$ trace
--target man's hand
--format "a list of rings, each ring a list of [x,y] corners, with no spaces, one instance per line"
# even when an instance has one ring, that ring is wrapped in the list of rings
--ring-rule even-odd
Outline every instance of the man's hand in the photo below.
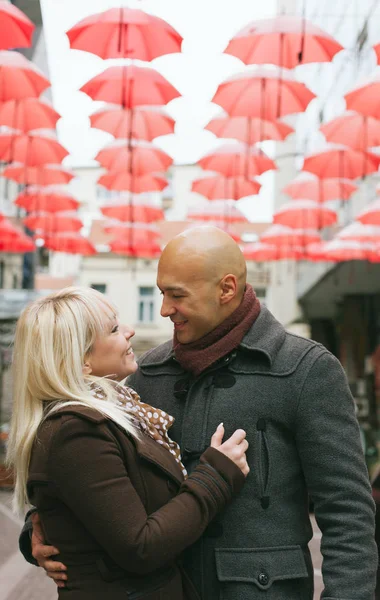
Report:
[[[33,531],[31,539],[32,549],[32,555],[41,567],[45,570],[47,575],[54,580],[58,587],[62,588],[66,586],[64,582],[67,578],[67,575],[65,574],[66,566],[59,562],[50,559],[53,556],[59,554],[59,550],[52,546],[45,545],[44,537],[39,516],[37,512],[34,512],[31,517],[33,525]]]

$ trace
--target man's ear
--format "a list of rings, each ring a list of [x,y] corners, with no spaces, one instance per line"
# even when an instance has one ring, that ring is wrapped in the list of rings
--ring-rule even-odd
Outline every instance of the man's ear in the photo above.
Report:
[[[222,304],[227,304],[236,297],[237,293],[237,289],[238,289],[236,276],[232,274],[227,274],[222,280],[220,284],[221,288],[221,294],[220,299]]]
[[[87,362],[83,364],[82,371],[84,375],[90,375],[92,371],[91,365]]]

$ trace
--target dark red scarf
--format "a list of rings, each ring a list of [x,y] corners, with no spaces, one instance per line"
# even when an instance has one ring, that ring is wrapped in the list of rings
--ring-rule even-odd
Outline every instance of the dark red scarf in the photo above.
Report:
[[[198,340],[187,344],[183,344],[179,343],[174,332],[173,345],[175,357],[184,369],[192,372],[196,377],[215,362],[228,354],[238,346],[243,338],[257,318],[260,312],[261,306],[251,285],[247,284],[246,289],[241,303],[235,311],[213,330]]]

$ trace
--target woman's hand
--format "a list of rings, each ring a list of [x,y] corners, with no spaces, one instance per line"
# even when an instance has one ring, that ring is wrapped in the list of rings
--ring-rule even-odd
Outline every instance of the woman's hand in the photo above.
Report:
[[[211,439],[211,446],[221,452],[231,460],[238,466],[246,477],[250,471],[246,458],[246,452],[249,445],[246,439],[246,432],[241,429],[236,430],[229,439],[223,442],[224,430],[223,423],[221,423],[216,430]]]

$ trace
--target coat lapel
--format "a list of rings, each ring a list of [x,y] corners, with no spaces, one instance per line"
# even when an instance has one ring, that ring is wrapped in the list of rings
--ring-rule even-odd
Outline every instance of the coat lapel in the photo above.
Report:
[[[177,483],[180,485],[184,480],[184,477],[180,466],[167,449],[163,447],[151,438],[145,435],[140,439],[134,438],[137,453],[141,459],[145,460],[155,465],[163,471]]]

